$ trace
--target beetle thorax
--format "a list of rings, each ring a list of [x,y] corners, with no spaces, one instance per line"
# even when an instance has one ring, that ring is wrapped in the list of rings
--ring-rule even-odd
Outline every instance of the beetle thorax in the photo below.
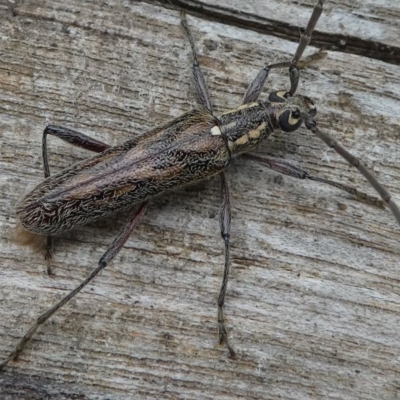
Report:
[[[226,138],[228,147],[232,155],[243,153],[251,150],[270,135],[276,129],[280,129],[285,132],[292,132],[299,128],[305,118],[315,116],[316,109],[311,99],[305,96],[300,95],[290,96],[286,91],[278,91],[270,94],[268,100],[244,104],[235,109],[223,113],[218,119],[218,124],[212,127],[210,131],[211,135],[222,135]]]
[[[267,138],[274,130],[279,127],[274,116],[275,112],[263,102],[255,102],[243,105],[235,109],[227,111],[218,118],[219,124],[213,127],[210,132],[214,135],[222,135],[226,138],[229,149],[232,155],[245,152],[250,150],[263,140]]]

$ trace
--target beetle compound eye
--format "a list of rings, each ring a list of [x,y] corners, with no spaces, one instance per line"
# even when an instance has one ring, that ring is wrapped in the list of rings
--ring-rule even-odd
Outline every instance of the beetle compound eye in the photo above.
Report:
[[[282,103],[286,102],[286,96],[287,92],[282,90],[278,91],[272,92],[269,94],[268,100],[271,102],[275,102]]]
[[[302,122],[300,111],[297,109],[294,110],[287,110],[281,113],[279,117],[279,122],[281,129],[285,132],[292,132],[299,128]]]
[[[292,112],[291,114],[292,118],[296,119],[300,119],[301,115],[299,110],[297,109],[293,111]]]

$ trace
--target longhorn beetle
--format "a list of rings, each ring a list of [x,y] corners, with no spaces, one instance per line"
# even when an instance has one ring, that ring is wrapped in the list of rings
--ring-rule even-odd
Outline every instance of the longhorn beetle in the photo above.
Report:
[[[25,235],[41,235],[47,237],[47,255],[51,254],[51,236],[108,216],[137,204],[138,208],[132,214],[127,225],[102,256],[96,269],[77,287],[56,304],[41,315],[22,338],[8,357],[0,365],[1,369],[20,353],[39,327],[87,285],[115,256],[123,246],[144,215],[151,198],[166,191],[186,186],[219,174],[221,189],[220,228],[224,244],[225,258],[223,277],[218,299],[218,319],[219,341],[227,346],[231,357],[235,357],[235,352],[229,343],[223,309],[229,274],[230,228],[231,215],[228,183],[224,172],[232,157],[248,153],[275,130],[280,129],[285,132],[293,132],[304,123],[307,129],[317,136],[360,171],[379,194],[382,200],[366,195],[349,186],[314,176],[284,161],[248,154],[244,156],[283,174],[302,179],[308,179],[325,183],[349,192],[362,202],[383,208],[386,204],[400,224],[400,212],[387,191],[365,167],[352,155],[318,128],[315,118],[317,111],[312,100],[307,96],[296,94],[299,81],[299,62],[323,9],[324,0],[319,0],[312,12],[310,19],[292,60],[268,65],[264,67],[250,84],[245,94],[241,105],[218,116],[214,115],[206,84],[197,57],[193,40],[187,24],[185,14],[181,12],[181,24],[190,44],[193,62],[192,66],[196,95],[199,107],[148,132],[143,136],[113,147],[65,127],[50,125],[44,129],[42,146],[45,180],[40,184],[17,205],[16,212]],[[50,176],[47,154],[47,135],[53,135],[71,144],[100,153]],[[270,93],[267,100],[258,100],[270,71],[277,68],[289,68],[290,90],[281,90]]]

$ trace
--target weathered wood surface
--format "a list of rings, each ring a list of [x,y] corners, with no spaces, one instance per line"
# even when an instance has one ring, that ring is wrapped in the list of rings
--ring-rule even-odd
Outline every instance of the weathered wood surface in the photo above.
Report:
[[[400,392],[400,229],[389,212],[359,204],[349,196],[324,185],[287,178],[277,180],[277,174],[239,158],[229,168],[233,212],[232,233],[232,272],[227,296],[226,315],[232,344],[239,354],[238,360],[228,360],[226,348],[217,346],[216,297],[221,283],[223,252],[218,223],[219,191],[217,178],[194,190],[184,190],[155,199],[143,222],[113,263],[91,285],[41,329],[16,363],[12,362],[0,376],[1,399],[65,398],[108,399],[144,398],[347,399],[396,399]],[[16,222],[13,210],[18,199],[42,179],[41,132],[47,123],[64,124],[114,145],[194,107],[189,81],[188,47],[179,25],[179,11],[152,4],[125,1],[87,2],[75,1],[0,2],[0,133],[1,147],[0,250],[0,358],[4,359],[35,318],[85,278],[123,225],[124,218],[78,229],[57,240],[53,262],[54,277],[46,276],[43,255],[15,245],[9,240]],[[303,72],[300,90],[318,103],[320,125],[369,165],[400,203],[399,66],[332,50],[326,59]],[[235,26],[188,16],[218,113],[238,105],[249,81],[266,62],[290,58],[296,44]],[[372,193],[362,177],[303,128],[297,134],[276,133],[259,151],[284,158],[324,177],[350,184]],[[394,46],[399,35],[399,6],[389,1],[379,1],[379,16],[371,2],[336,1],[329,5],[317,29],[337,41],[332,16],[341,15],[346,21],[344,33]],[[51,168],[55,172],[89,155],[85,152],[51,139]],[[282,1],[294,36],[305,23],[313,1],[302,5]],[[272,73],[267,87],[276,89],[287,86],[286,71]],[[246,10],[256,18],[267,2],[254,0]],[[281,12],[271,10],[265,19],[283,18]],[[388,40],[381,38],[386,29]]]
[[[313,35],[313,41],[314,45],[379,59],[392,63],[400,63],[400,50],[398,37],[400,10],[400,3],[387,1],[364,0],[354,0],[350,1],[325,1],[324,10],[324,15],[319,22],[316,30]],[[233,0],[226,2],[215,0],[158,0],[167,6],[172,4],[185,7],[192,12],[211,19],[254,30],[291,40],[298,41],[299,30],[304,28],[308,22],[311,11],[317,1],[309,0],[298,2],[275,0],[264,1],[258,0],[249,1]]]

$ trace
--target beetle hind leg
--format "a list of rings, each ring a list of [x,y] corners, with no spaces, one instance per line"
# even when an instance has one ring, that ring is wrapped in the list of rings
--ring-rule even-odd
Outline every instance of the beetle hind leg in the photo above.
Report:
[[[50,172],[48,160],[47,135],[51,135],[57,137],[62,140],[78,147],[98,153],[108,149],[110,146],[102,142],[92,138],[82,133],[60,126],[52,125],[48,125],[43,132],[42,141],[42,151],[44,174],[45,178],[50,177]],[[45,259],[47,262],[47,275],[53,275],[50,261],[52,257],[53,245],[53,238],[47,235],[45,255]]]
[[[0,370],[2,370],[10,361],[15,360],[35,334],[39,327],[45,323],[50,318],[61,308],[80,292],[86,286],[110,263],[119,252],[129,238],[131,234],[139,224],[148,206],[148,202],[146,201],[140,204],[139,208],[135,210],[128,223],[123,230],[111,244],[100,259],[97,266],[88,277],[69,293],[65,296],[57,303],[39,316],[35,322],[17,344],[14,349],[4,361],[0,362]]]

